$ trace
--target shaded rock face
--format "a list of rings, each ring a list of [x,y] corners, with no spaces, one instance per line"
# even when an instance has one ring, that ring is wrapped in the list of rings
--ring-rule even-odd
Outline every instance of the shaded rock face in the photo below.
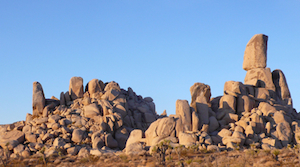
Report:
[[[267,55],[267,46],[268,36],[267,36],[263,34],[257,34],[253,36],[247,44],[244,55],[243,69],[247,71],[252,69],[259,68],[264,68],[266,67]]]
[[[272,74],[273,82],[275,86],[276,94],[280,101],[281,100],[283,104],[284,105],[291,105],[291,97],[289,89],[287,83],[286,79],[282,71],[278,69],[277,69],[272,72]]]

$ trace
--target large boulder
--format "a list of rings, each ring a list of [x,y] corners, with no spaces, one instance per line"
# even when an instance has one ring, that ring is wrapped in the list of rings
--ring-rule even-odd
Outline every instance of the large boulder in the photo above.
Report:
[[[6,132],[2,133],[0,136],[0,145],[2,148],[6,148],[6,146],[11,150],[15,147],[20,143],[23,143],[25,139],[25,134],[22,132],[18,130],[12,130],[14,131]]]
[[[69,94],[71,98],[71,100],[74,100],[78,98],[82,98],[83,96],[83,78],[79,77],[72,77],[70,80],[69,90]]]
[[[115,139],[118,143],[118,145],[120,149],[124,149],[126,145],[127,140],[128,142],[129,135],[128,130],[127,132],[126,128],[119,128],[115,133]]]
[[[231,95],[226,95],[222,96],[222,97],[219,102],[219,110],[222,112],[226,110],[227,111],[232,112],[230,113],[235,113],[236,111],[236,97],[235,97]]]
[[[88,86],[88,91],[90,95],[91,98],[95,98],[95,95],[100,92],[102,91],[101,87],[99,83],[99,80],[97,79],[93,79],[90,81],[89,82],[87,86]]]
[[[204,96],[198,96],[193,104],[195,106],[191,106],[194,108],[196,113],[198,113],[199,121],[200,119],[199,125],[199,129],[201,129],[203,124],[208,124],[209,122],[209,109],[208,104]]]
[[[244,112],[249,112],[253,109],[255,105],[255,101],[248,96],[246,95],[241,95],[237,97],[237,114],[239,115]]]
[[[136,142],[138,143],[133,143],[127,146],[126,145],[125,153],[128,155],[132,155],[141,154],[143,151],[143,147],[142,143],[140,143]]]
[[[277,111],[275,107],[266,102],[260,102],[258,108],[263,114],[263,116],[269,116],[269,114],[270,112],[275,113]]]
[[[33,115],[35,116],[42,115],[44,107],[45,107],[45,98],[42,86],[39,82],[33,82],[33,90],[32,103]]]
[[[126,143],[126,147],[130,145],[131,144],[139,142],[143,141],[142,140],[143,134],[142,130],[138,129],[136,129],[132,131],[131,132],[128,139]]]
[[[256,68],[254,69],[248,70],[245,77],[244,82],[245,85],[251,85],[257,87],[266,88],[275,92],[275,87],[273,83],[272,76],[272,72],[271,74],[270,68]]]
[[[92,118],[100,114],[99,108],[98,107],[96,103],[91,104],[86,106],[84,106],[84,116],[90,118]]]
[[[257,34],[253,36],[247,44],[244,54],[243,69],[247,71],[252,69],[259,68],[264,68],[266,67],[267,55],[267,46],[268,36],[267,36],[263,34]]]
[[[227,81],[226,83],[225,81],[224,88],[224,94],[237,95],[246,95],[246,89],[244,85],[242,84],[244,83],[233,81]]]
[[[202,83],[194,83],[194,85],[190,87],[190,91],[192,99],[191,102],[191,104],[193,104],[197,97],[201,95],[202,96],[206,97],[206,99],[207,103],[211,103],[210,102],[211,93],[210,86]]]
[[[182,132],[179,134],[178,141],[179,139],[179,144],[182,145],[188,146],[195,145],[197,140],[197,136],[195,134],[191,133],[186,133]]]
[[[153,139],[159,136],[162,137],[174,136],[175,138],[175,125],[177,126],[178,123],[175,122],[175,118],[170,116],[171,117],[167,117],[159,119],[152,123],[146,131],[145,130],[146,143],[148,146],[152,146],[152,143]]]
[[[290,126],[291,125],[287,122],[283,122],[279,123],[276,127],[276,131],[278,136],[279,141],[280,140],[282,144],[282,146],[286,147],[291,141],[293,136]]]
[[[118,143],[113,137],[110,133],[108,134],[106,134],[105,137],[105,143],[107,147],[112,148],[117,148],[118,147]]]
[[[84,138],[84,136],[85,132],[80,129],[75,129],[72,134],[72,139],[71,140],[76,143],[80,143]]]
[[[191,120],[192,122],[191,116],[191,112],[190,107],[187,100],[177,100],[176,103],[176,115],[180,115],[182,119],[182,124],[187,127],[188,130],[192,130],[192,125]]]

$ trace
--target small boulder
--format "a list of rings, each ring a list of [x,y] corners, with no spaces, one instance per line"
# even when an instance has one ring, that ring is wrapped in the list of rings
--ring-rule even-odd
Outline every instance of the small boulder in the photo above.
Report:
[[[179,135],[178,140],[179,138],[179,144],[181,145],[190,146],[196,144],[197,139],[196,135],[191,133],[187,133],[181,132]]]
[[[84,136],[85,132],[80,129],[75,129],[72,134],[72,139],[71,140],[76,143],[80,143],[84,138]]]
[[[71,155],[77,155],[78,151],[78,149],[75,145],[74,147],[71,147],[67,149],[67,153]]]
[[[124,150],[126,150],[126,154],[129,155],[133,155],[140,154],[143,150],[143,148],[142,143],[136,142],[134,143],[129,144],[131,145],[126,145],[126,149]]]

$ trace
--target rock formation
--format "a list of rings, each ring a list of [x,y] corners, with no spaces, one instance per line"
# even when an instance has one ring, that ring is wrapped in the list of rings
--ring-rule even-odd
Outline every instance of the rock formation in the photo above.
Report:
[[[188,146],[197,145],[200,149],[217,150],[232,149],[238,147],[248,147],[253,146],[264,149],[280,148],[285,147],[289,144],[295,144],[300,143],[300,116],[293,107],[291,96],[286,79],[282,71],[277,69],[272,72],[266,67],[267,53],[267,35],[259,34],[251,38],[246,47],[244,58],[243,67],[247,72],[244,82],[232,81],[225,82],[223,95],[211,99],[211,86],[201,83],[196,83],[190,87],[191,103],[186,100],[176,100],[176,114],[167,116],[165,111],[161,116],[156,115],[155,106],[152,98],[139,96],[130,88],[124,90],[114,81],[105,83],[97,79],[93,79],[84,86],[82,77],[72,77],[70,81],[69,90],[60,94],[60,99],[53,97],[46,100],[41,84],[37,82],[33,83],[32,115],[28,113],[25,121],[21,121],[11,124],[0,126],[0,144],[2,148],[7,147],[13,155],[20,155],[24,157],[36,154],[45,147],[45,156],[56,155],[60,152],[66,154],[82,156],[89,154],[100,155],[104,152],[112,152],[125,149],[125,154],[144,154],[147,149],[151,152],[151,148],[164,140],[169,140],[172,147],[183,145]]]
[[[207,148],[211,146],[219,147],[215,150],[233,149],[237,147],[250,147],[250,145],[254,145],[258,148],[268,149],[285,147],[289,144],[295,144],[300,143],[299,130],[300,116],[293,107],[290,92],[284,75],[281,70],[275,70],[271,72],[270,68],[266,68],[267,52],[267,44],[268,36],[261,34],[257,34],[251,38],[246,47],[244,56],[243,69],[247,71],[244,83],[233,81],[227,81],[224,86],[224,95],[211,99],[210,91],[210,87],[202,83],[196,83],[190,88],[191,96],[191,103],[189,107],[187,100],[176,100],[176,115],[170,115],[169,117],[161,118],[151,124],[145,134],[146,145],[153,147],[164,140],[170,140],[170,144],[173,146],[183,145],[188,146],[197,144],[201,148]],[[157,133],[165,130],[166,133]]]

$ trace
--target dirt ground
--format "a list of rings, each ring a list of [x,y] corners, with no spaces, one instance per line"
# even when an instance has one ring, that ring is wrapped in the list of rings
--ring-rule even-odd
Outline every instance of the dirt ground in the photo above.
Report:
[[[25,158],[10,159],[1,163],[1,166],[50,166],[61,166],[72,167],[77,166],[84,167],[97,166],[106,167],[113,166],[120,167],[135,166],[140,167],[145,166],[149,167],[160,166],[184,166],[225,167],[238,167],[247,166],[262,167],[285,166],[287,167],[300,166],[299,159],[299,153],[292,149],[284,148],[286,149],[274,150],[261,150],[251,149],[215,152],[214,153],[202,151],[197,151],[189,150],[183,151],[179,154],[175,152],[167,153],[165,155],[165,161],[161,160],[159,154],[148,155],[148,153],[141,155],[127,155],[123,152],[104,154],[101,156],[95,156],[91,155],[87,157],[81,158],[74,156],[64,155],[56,157],[49,157],[43,160],[43,157],[33,156],[23,159]]]

